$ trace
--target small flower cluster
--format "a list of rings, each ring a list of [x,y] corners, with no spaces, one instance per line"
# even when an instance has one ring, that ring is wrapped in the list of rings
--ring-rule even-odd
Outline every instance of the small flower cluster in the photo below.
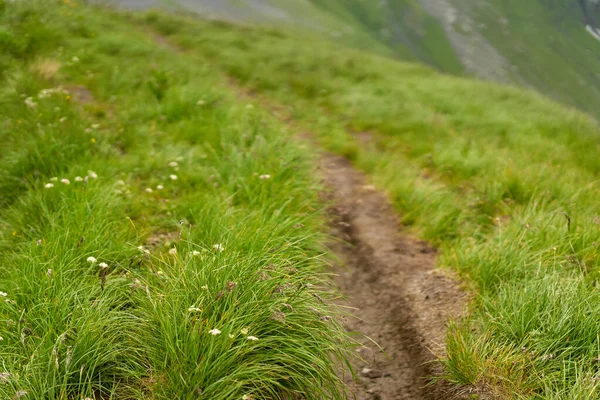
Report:
[[[96,179],[98,178],[98,176],[94,171],[88,170],[88,174],[84,179],[80,176],[76,176],[74,179],[75,182],[87,182],[89,178]],[[58,177],[52,177],[49,182],[44,185],[44,188],[49,189],[53,188],[55,186],[54,183],[59,181]],[[66,178],[61,178],[60,182],[65,185],[70,185],[71,181],[70,180]]]
[[[212,246],[215,251],[222,252],[225,250],[225,249],[222,244],[216,244]]]
[[[240,330],[240,333],[244,336],[246,336],[246,340],[251,341],[257,341],[260,339],[257,337],[252,335],[248,336],[249,330],[248,328],[244,328]],[[221,334],[221,330],[217,329],[218,328],[214,328],[208,331],[208,333],[213,336],[217,336]],[[235,338],[235,334],[230,334],[227,336],[231,339]],[[190,311],[190,309],[195,308],[193,305],[188,311]]]
[[[96,264],[98,260],[94,257],[92,256],[88,256],[90,257],[87,257],[86,261],[91,264],[94,265]],[[108,264],[104,262],[102,262],[97,265],[102,269],[106,269],[108,268]]]
[[[39,104],[35,102],[32,97],[29,97],[24,100],[24,104],[30,109],[36,109],[38,105]]]
[[[142,247],[141,245],[136,248],[141,252],[145,254],[149,254],[151,252],[143,246]]]
[[[98,124],[92,124],[90,127],[85,129],[85,133],[92,133],[100,128],[100,125]]]
[[[176,171],[180,170],[179,169],[179,163],[176,161],[172,161],[168,163],[168,166],[172,168]],[[178,180],[178,176],[174,174],[170,174],[169,176],[169,180],[174,181]],[[155,189],[159,191],[164,189],[166,187],[162,184],[158,184]],[[148,193],[153,193],[154,189],[150,187],[148,187],[143,190]]]
[[[50,97],[55,94],[63,95],[67,95],[70,93],[69,92],[61,87],[57,87],[57,88],[44,89],[39,92],[38,94],[38,98],[41,99],[45,99]]]

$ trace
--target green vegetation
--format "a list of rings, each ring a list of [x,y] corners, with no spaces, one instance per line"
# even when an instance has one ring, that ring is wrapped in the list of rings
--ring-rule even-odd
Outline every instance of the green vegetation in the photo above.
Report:
[[[463,67],[447,37],[440,23],[426,12],[417,0],[393,0],[388,2],[365,0],[261,0],[250,2],[235,0],[224,0],[219,4],[208,6],[201,1],[193,2],[168,1],[169,6],[176,6],[181,10],[193,11],[204,15],[209,14],[236,21],[240,20],[265,26],[272,26],[282,30],[295,31],[310,40],[315,36],[319,41],[324,37],[336,40],[346,46],[404,60],[424,62],[444,72],[455,74],[463,74]]]
[[[344,398],[333,360],[344,360],[348,342],[327,299],[334,294],[327,286],[320,260],[323,218],[310,153],[290,141],[283,128],[259,110],[232,98],[209,63],[194,63],[174,48],[159,47],[147,31],[133,28],[130,22],[110,12],[65,1],[2,1],[0,9],[0,60],[2,67],[0,94],[0,208],[0,399],[251,399],[274,398]]]
[[[539,91],[566,104],[574,106],[598,118],[600,105],[600,77],[597,72],[600,64],[597,55],[600,48],[600,42],[589,34],[584,28],[582,12],[576,0],[538,0],[526,1],[512,0],[508,1],[496,0],[489,2],[476,4],[468,0],[453,0],[457,7],[469,15],[482,27],[480,31],[515,68],[515,83],[530,85]]]
[[[389,194],[410,230],[441,247],[440,266],[458,271],[474,294],[469,315],[449,327],[444,378],[457,385],[483,387],[499,397],[529,399],[590,399],[599,398],[600,317],[598,187],[600,131],[592,119],[525,91],[442,75],[430,69],[307,39],[306,35],[154,13],[131,15],[74,3],[49,1],[0,2],[0,163],[0,297],[0,397],[42,399],[100,398],[207,399],[345,398],[335,367],[347,357],[349,343],[328,300],[337,295],[328,285],[321,259],[324,223],[310,150],[296,144],[285,127],[266,112],[272,106],[293,118],[296,127],[311,131],[327,149],[347,156]],[[259,96],[252,105],[233,97],[227,79]],[[381,13],[362,23],[380,29]],[[361,3],[351,13],[337,9],[343,18],[355,18]],[[427,47],[436,58],[441,50]]]
[[[419,61],[425,63],[445,72],[459,75],[463,73],[463,66],[451,45],[440,23],[426,12],[417,0],[395,0],[387,2],[364,0],[310,0],[330,13],[338,16],[350,26],[357,26],[382,42],[392,49],[395,56],[406,61]]]
[[[389,193],[407,225],[417,234],[442,247],[441,266],[458,270],[475,293],[470,316],[450,328],[448,336],[448,354],[444,361],[448,380],[460,385],[486,387],[500,398],[588,399],[599,397],[597,374],[600,343],[596,327],[600,326],[600,298],[596,285],[600,269],[598,254],[600,235],[597,212],[600,133],[594,121],[580,113],[565,109],[530,92],[441,75],[425,67],[401,63],[354,51],[333,51],[333,46],[325,43],[305,45],[300,37],[268,34],[259,29],[240,28],[152,14],[144,20],[174,42],[228,74],[240,85],[260,95],[265,104],[283,108],[301,129],[313,132],[327,148],[350,157],[358,166],[368,172],[376,184]]]

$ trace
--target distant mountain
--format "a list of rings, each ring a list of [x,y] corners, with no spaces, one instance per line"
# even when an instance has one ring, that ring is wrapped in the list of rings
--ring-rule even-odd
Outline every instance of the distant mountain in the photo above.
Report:
[[[483,79],[533,88],[566,104],[577,107],[600,118],[600,0],[488,0],[476,2],[472,0],[169,0],[162,3],[158,0],[114,0],[132,8],[164,6],[192,11],[211,17],[255,24],[284,25],[288,28],[323,35],[349,46],[411,61],[420,61],[446,73],[475,76]],[[598,39],[592,33],[598,28]]]
[[[445,25],[447,33],[452,39],[453,32],[467,32],[463,37],[481,36],[502,58],[504,64],[490,66],[503,72],[501,81],[531,87],[566,104],[575,106],[595,116],[600,118],[600,42],[586,31],[586,23],[598,27],[596,22],[600,14],[600,6],[597,1],[583,0],[488,0],[484,2],[474,2],[470,0],[452,0],[452,5],[459,16],[453,23]],[[477,56],[481,53],[475,48],[471,53],[473,59],[465,62],[473,62],[477,68],[484,66],[485,59]],[[421,0],[423,3],[436,0]],[[487,78],[484,74],[477,74]]]

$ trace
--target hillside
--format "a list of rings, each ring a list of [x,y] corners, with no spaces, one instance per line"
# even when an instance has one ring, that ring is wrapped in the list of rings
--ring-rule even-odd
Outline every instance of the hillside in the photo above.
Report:
[[[289,27],[299,27],[305,32],[310,31],[324,37],[337,40],[347,45],[410,61],[420,61],[444,72],[457,75],[465,74],[488,80],[532,88],[565,104],[576,107],[597,117],[600,106],[600,77],[597,72],[600,67],[600,43],[585,30],[585,25],[599,26],[595,19],[600,17],[598,3],[589,0],[517,1],[506,2],[497,0],[476,3],[466,0],[392,0],[383,2],[363,0],[342,1],[302,0],[269,1],[265,0],[239,1],[181,0],[174,3],[186,10],[236,21]],[[119,0],[126,5],[145,8],[161,3],[145,0]]]
[[[260,30],[244,30],[208,24],[197,28],[197,21],[184,25],[168,18],[158,18],[151,24],[185,48],[203,55],[243,86],[300,126],[299,130],[313,132],[327,148],[350,158],[392,199],[406,226],[442,248],[439,264],[460,273],[475,296],[470,317],[451,327],[447,338],[446,379],[471,391],[486,388],[497,398],[598,399],[596,326],[600,299],[594,285],[598,272],[597,244],[600,240],[596,215],[598,211],[596,178],[600,168],[596,154],[600,149],[600,132],[591,118],[553,103],[533,93],[439,74],[423,66],[400,63],[358,52],[338,52],[335,58],[330,44],[303,46],[301,36],[263,35]]]
[[[600,315],[599,207],[600,131],[592,117],[527,90],[442,73],[430,67],[339,44],[339,38],[321,39],[312,32],[202,19],[176,11],[129,12],[67,0],[0,2],[0,216],[0,399],[245,399],[437,399],[600,399],[598,360]],[[339,21],[356,21],[356,11],[312,2],[305,10]]]

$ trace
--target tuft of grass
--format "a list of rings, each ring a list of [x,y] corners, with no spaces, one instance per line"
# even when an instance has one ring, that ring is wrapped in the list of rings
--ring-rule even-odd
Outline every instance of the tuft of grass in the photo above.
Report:
[[[173,48],[159,46],[144,28],[134,27],[126,16],[72,1],[3,2],[0,27],[15,46],[1,48],[5,69],[0,80],[0,139],[0,210],[0,398],[70,399],[74,398],[137,399],[327,398],[346,399],[345,388],[337,373],[337,366],[349,356],[349,340],[339,322],[340,314],[330,301],[337,294],[329,285],[321,257],[325,219],[310,151],[297,145],[282,126],[263,111],[235,100],[213,68]]]

